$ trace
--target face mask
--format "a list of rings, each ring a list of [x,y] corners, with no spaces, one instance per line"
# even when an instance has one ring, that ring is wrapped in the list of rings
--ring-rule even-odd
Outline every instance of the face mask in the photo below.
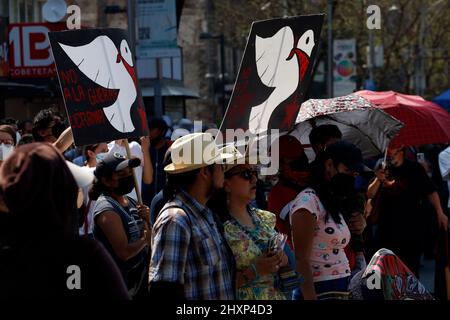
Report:
[[[333,195],[338,198],[345,198],[354,193],[355,193],[355,177],[352,176],[347,174],[341,173],[337,173],[337,174],[333,176],[330,182],[330,189]]]
[[[350,217],[351,214],[359,210],[358,209],[357,193],[355,187],[355,178],[349,174],[339,173],[332,177],[330,184],[330,189],[332,196],[332,205],[340,212],[345,216]]]
[[[129,193],[133,190],[134,186],[134,180],[132,175],[125,177],[119,179],[119,186],[114,189],[115,193],[119,194],[120,195],[125,195]]]
[[[100,154],[96,154],[96,158],[97,162],[98,162],[104,159],[107,154],[108,153],[98,153]]]
[[[13,150],[14,147],[11,145],[6,145],[2,143],[1,145],[0,143],[0,161],[5,161],[9,155],[10,155]]]

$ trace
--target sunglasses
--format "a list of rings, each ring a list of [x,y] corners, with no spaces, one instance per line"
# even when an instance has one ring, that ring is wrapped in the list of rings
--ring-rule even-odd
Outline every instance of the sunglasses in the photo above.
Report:
[[[246,169],[244,170],[235,172],[227,174],[226,175],[227,178],[231,178],[233,176],[238,175],[242,178],[246,180],[251,181],[253,177],[258,177],[258,170],[256,169]]]

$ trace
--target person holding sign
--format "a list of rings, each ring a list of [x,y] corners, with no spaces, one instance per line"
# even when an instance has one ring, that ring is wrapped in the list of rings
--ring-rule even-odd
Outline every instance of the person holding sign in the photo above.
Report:
[[[139,192],[142,192],[142,181],[145,184],[151,184],[153,180],[153,168],[152,161],[150,155],[150,137],[141,137],[141,146],[138,142],[133,142],[129,143],[131,155],[133,157],[135,157],[141,160],[140,165],[134,169],[135,171],[138,187]],[[109,154],[119,153],[121,155],[125,157],[127,156],[124,140],[117,140],[108,144]],[[137,201],[140,200],[139,199],[136,193],[136,189],[134,189],[127,195]]]
[[[96,200],[94,211],[94,238],[101,242],[110,253],[116,262],[128,287],[130,296],[134,297],[147,288],[146,278],[147,274],[148,240],[151,230],[149,230],[141,217],[149,216],[149,207],[142,205],[138,205],[134,199],[126,195],[132,191],[134,184],[132,169],[138,167],[142,161],[136,158],[128,159],[117,153],[113,153],[106,156],[103,160],[99,161],[94,172],[97,179],[94,183],[89,195],[91,200]]]

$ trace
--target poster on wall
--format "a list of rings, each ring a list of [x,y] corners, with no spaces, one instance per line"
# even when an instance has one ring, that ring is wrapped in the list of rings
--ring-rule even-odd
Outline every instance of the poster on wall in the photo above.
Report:
[[[355,39],[343,39],[339,40],[334,40],[334,46],[333,50],[334,58],[334,69],[333,73],[334,81],[333,80],[334,87],[333,92],[335,97],[342,96],[349,94],[354,92],[356,88],[356,43]]]
[[[14,79],[35,78],[45,78],[56,77],[56,69],[52,55],[48,37],[48,33],[52,31],[60,31],[66,29],[66,23],[14,23],[8,25],[9,50],[8,54],[9,66],[9,76]]]

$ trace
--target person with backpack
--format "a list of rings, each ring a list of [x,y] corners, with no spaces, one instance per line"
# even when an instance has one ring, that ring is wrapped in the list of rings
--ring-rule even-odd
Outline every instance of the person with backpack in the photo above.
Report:
[[[234,155],[221,152],[215,143],[212,135],[208,133],[193,133],[182,137],[176,140],[171,147],[171,153],[172,163],[163,168],[168,175],[165,193],[169,200],[159,214],[153,227],[152,244],[152,252],[149,275],[151,299],[169,301],[192,300],[234,300],[234,272],[235,266],[232,252],[227,244],[220,222],[215,214],[206,207],[206,203],[216,191],[223,187],[224,175],[223,161],[233,159]]]

